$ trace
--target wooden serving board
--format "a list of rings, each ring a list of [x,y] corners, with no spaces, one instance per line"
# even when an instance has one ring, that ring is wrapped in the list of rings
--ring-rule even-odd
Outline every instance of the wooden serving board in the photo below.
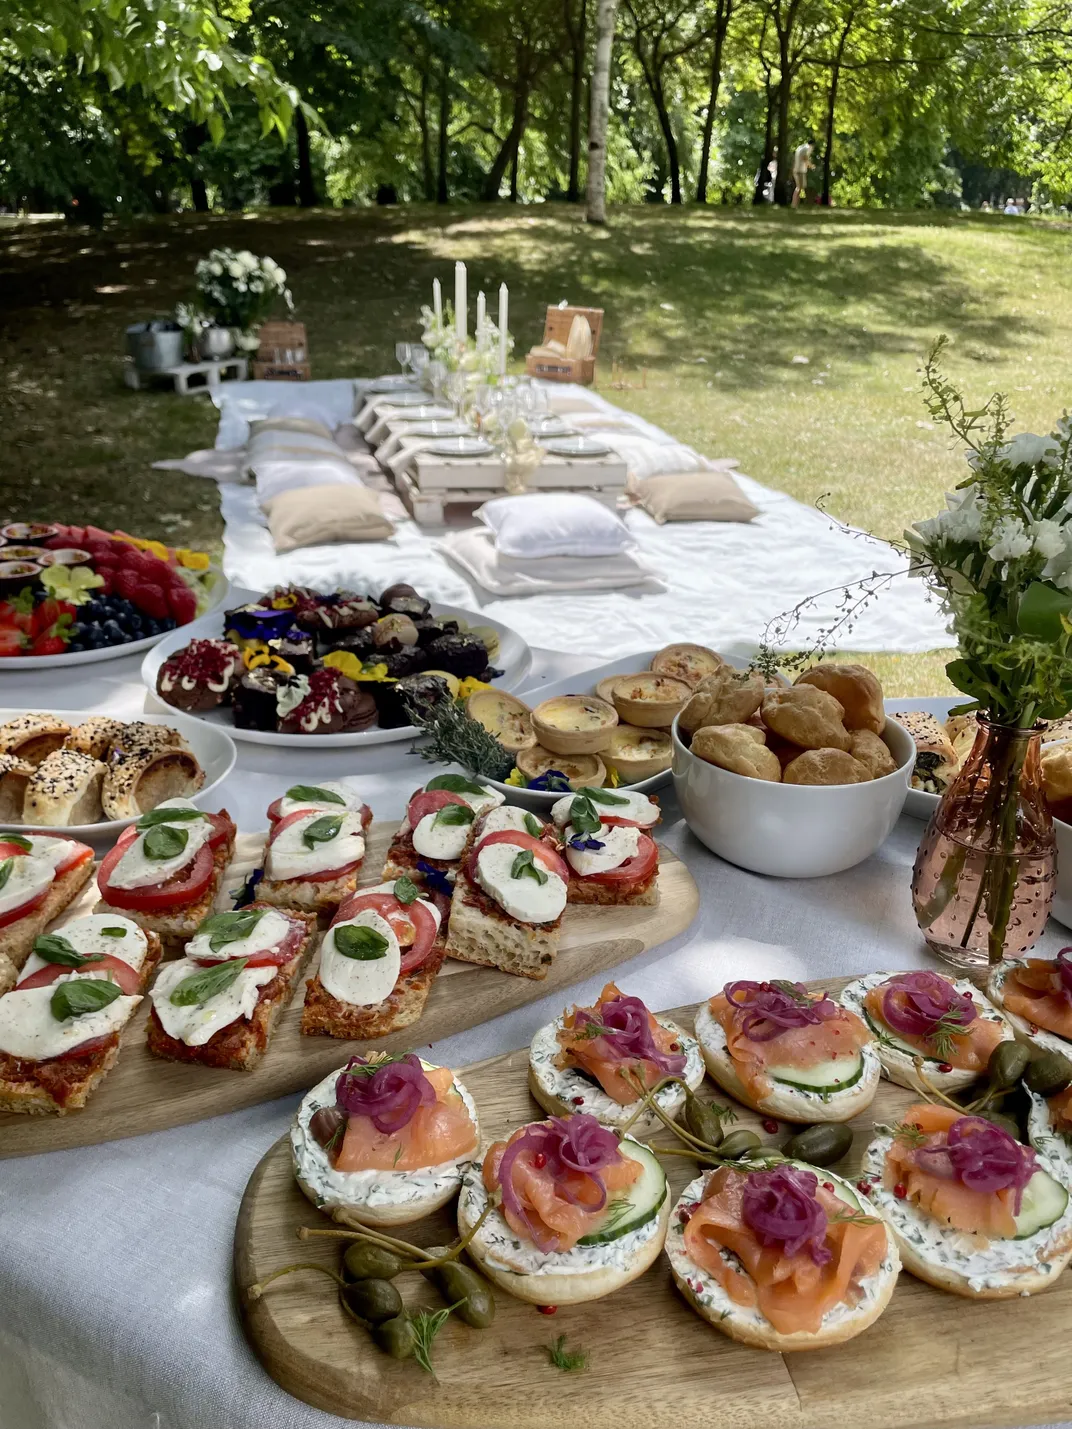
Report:
[[[104,1142],[203,1120],[308,1089],[368,1044],[299,1034],[306,979],[279,1020],[263,1061],[249,1073],[166,1062],[147,1053],[144,1029],[151,1004],[147,997],[123,1032],[119,1060],[82,1110],[61,1117],[0,1114],[0,1159]],[[448,959],[432,988],[421,1021],[375,1042],[375,1046],[388,1049],[410,1048],[458,1033],[597,973],[604,972],[685,931],[699,908],[699,891],[685,864],[660,846],[659,903],[653,907],[569,906],[564,914],[559,952],[545,979],[534,980]],[[249,869],[257,865],[264,836],[240,835],[234,863],[221,887],[221,907],[231,907],[228,892],[241,884]],[[377,822],[370,828],[362,884],[377,884],[395,824]],[[63,920],[91,911],[98,897],[93,883],[81,904],[68,911]],[[319,958],[315,952],[304,976],[311,977]]]
[[[496,1289],[496,1322],[482,1332],[450,1319],[433,1346],[434,1380],[411,1362],[395,1363],[376,1349],[364,1330],[346,1317],[326,1276],[302,1272],[277,1281],[251,1304],[244,1291],[269,1272],[300,1259],[336,1267],[343,1241],[295,1240],[297,1227],[330,1224],[296,1188],[286,1136],[261,1160],[245,1192],[235,1233],[234,1270],[239,1310],[248,1339],[267,1371],[285,1390],[316,1407],[343,1417],[449,1429],[576,1429],[577,1423],[610,1422],[618,1429],[671,1429],[713,1422],[721,1429],[823,1429],[865,1421],[873,1429],[901,1426],[999,1426],[1054,1422],[1068,1416],[1067,1344],[1072,1330],[1072,1272],[1044,1294],[1015,1301],[970,1301],[947,1295],[903,1272],[890,1305],[874,1326],[850,1343],[810,1353],[783,1355],[736,1345],[698,1317],[674,1289],[665,1257],[637,1281],[596,1304],[560,1308],[552,1318]],[[461,1075],[478,1105],[485,1143],[543,1114],[527,1092],[527,1048],[465,1068]],[[896,1122],[913,1095],[883,1080],[872,1108],[852,1123],[855,1143],[837,1172],[854,1177],[875,1121]],[[418,1244],[441,1244],[457,1233],[451,1209],[395,1233]],[[544,1347],[564,1333],[567,1347],[590,1352],[587,1373],[564,1373],[550,1364]],[[443,1304],[418,1274],[405,1274],[398,1283],[408,1306]],[[673,1198],[696,1173],[694,1162],[674,1157],[668,1174]],[[691,1030],[694,1007],[668,1013]],[[739,1125],[760,1129],[755,1115],[741,1107]],[[835,992],[850,979],[835,979],[814,985]]]

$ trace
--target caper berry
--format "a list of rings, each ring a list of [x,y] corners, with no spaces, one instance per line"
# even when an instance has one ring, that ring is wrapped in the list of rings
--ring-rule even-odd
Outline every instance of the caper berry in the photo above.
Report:
[[[709,1146],[716,1147],[720,1145],[724,1135],[720,1112],[713,1103],[700,1099],[690,1089],[686,1095],[683,1117],[684,1126],[692,1135]]]
[[[853,1136],[850,1127],[839,1123],[813,1125],[795,1134],[782,1148],[784,1156],[792,1160],[797,1160],[822,1167],[832,1165],[846,1155],[852,1144]]]
[[[1005,1113],[991,1110],[985,1110],[979,1113],[987,1120],[1002,1129],[1015,1140],[1019,1141],[1022,1139],[1020,1126],[1015,1118]]]
[[[353,1282],[341,1288],[340,1293],[350,1310],[360,1318],[374,1325],[391,1320],[402,1313],[403,1303],[398,1291],[390,1280],[374,1279],[366,1279]]]
[[[367,1242],[353,1242],[347,1248],[343,1257],[343,1273],[346,1278],[353,1281],[370,1280],[392,1280],[406,1268],[406,1262],[389,1249]]]
[[[762,1144],[760,1137],[750,1130],[742,1129],[734,1132],[724,1139],[718,1149],[718,1155],[731,1159],[738,1159],[751,1154],[760,1148]]]
[[[1072,1061],[1061,1053],[1054,1051],[1047,1051],[1030,1061],[1023,1078],[1025,1086],[1032,1092],[1043,1097],[1050,1097],[1066,1089],[1072,1082]]]
[[[995,1047],[989,1057],[987,1070],[991,1087],[1001,1090],[1014,1088],[1023,1076],[1030,1060],[1030,1050],[1022,1044],[1011,1040],[1004,1040]]]
[[[483,1278],[468,1266],[454,1260],[426,1272],[447,1303],[455,1306],[455,1315],[465,1323],[475,1328],[487,1328],[495,1318],[495,1301],[491,1288]]]
[[[411,1357],[414,1353],[415,1339],[412,1324],[404,1312],[373,1326],[371,1333],[372,1337],[377,1346],[391,1357],[400,1360]]]

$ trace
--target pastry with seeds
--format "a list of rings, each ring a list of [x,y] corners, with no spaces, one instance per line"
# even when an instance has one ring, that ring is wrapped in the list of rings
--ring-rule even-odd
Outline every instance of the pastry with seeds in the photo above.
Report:
[[[0,753],[13,754],[26,763],[37,765],[49,754],[62,745],[71,728],[68,723],[50,714],[33,712],[23,714],[0,725]]]
[[[72,749],[59,748],[47,756],[37,767],[27,785],[22,817],[26,824],[54,827],[91,824],[100,820],[102,811],[102,786],[107,770],[106,765],[99,759]]]

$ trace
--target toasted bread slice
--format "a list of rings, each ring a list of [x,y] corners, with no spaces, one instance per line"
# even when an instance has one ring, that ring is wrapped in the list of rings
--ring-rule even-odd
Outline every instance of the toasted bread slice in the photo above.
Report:
[[[18,972],[29,956],[34,941],[50,923],[69,907],[92,876],[95,865],[93,858],[87,858],[85,862],[69,870],[55,879],[43,903],[23,918],[0,929],[0,989],[3,985],[5,960]]]
[[[324,913],[333,914],[344,901],[357,891],[360,874],[360,868],[335,880],[294,880],[272,881],[264,878],[257,884],[256,899],[282,908],[302,910],[317,914]]]
[[[412,1024],[421,1017],[430,991],[446,956],[446,946],[438,938],[424,963],[411,974],[400,978],[389,997],[379,1004],[362,1006],[342,1002],[326,991],[317,974],[307,982],[301,1025],[303,1035],[321,1035],[350,1040],[372,1040]]]
[[[655,906],[659,900],[657,881],[658,873],[657,867],[646,879],[623,890],[622,885],[606,884],[584,878],[571,871],[567,895],[567,903],[606,906]]]
[[[214,851],[214,871],[212,880],[202,897],[195,902],[173,910],[156,913],[117,907],[102,897],[93,910],[98,913],[113,912],[119,913],[135,922],[147,932],[156,932],[171,952],[175,944],[185,942],[194,936],[200,924],[212,911],[220,887],[233,857],[235,834],[233,827],[230,837]]]
[[[458,960],[494,967],[513,974],[543,980],[557,953],[561,923],[561,917],[550,923],[536,925],[522,923],[512,918],[470,881],[462,871],[456,877],[448,930],[447,955]]]
[[[444,860],[424,857],[417,852],[412,842],[412,832],[404,824],[393,836],[384,865],[382,876],[384,882],[407,874],[420,887],[424,882],[424,876],[417,863],[423,863],[443,874],[452,876],[461,865],[464,858],[457,860]]]

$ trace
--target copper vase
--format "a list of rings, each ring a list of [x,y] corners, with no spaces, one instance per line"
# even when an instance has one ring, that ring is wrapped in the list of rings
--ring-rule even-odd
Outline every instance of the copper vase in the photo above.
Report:
[[[934,953],[961,969],[977,969],[1024,953],[1034,945],[1047,922],[1056,882],[1056,844],[1051,816],[1042,793],[1039,732],[994,724],[980,715],[974,744],[966,763],[942,797],[919,846],[912,879],[913,906],[920,929]]]

